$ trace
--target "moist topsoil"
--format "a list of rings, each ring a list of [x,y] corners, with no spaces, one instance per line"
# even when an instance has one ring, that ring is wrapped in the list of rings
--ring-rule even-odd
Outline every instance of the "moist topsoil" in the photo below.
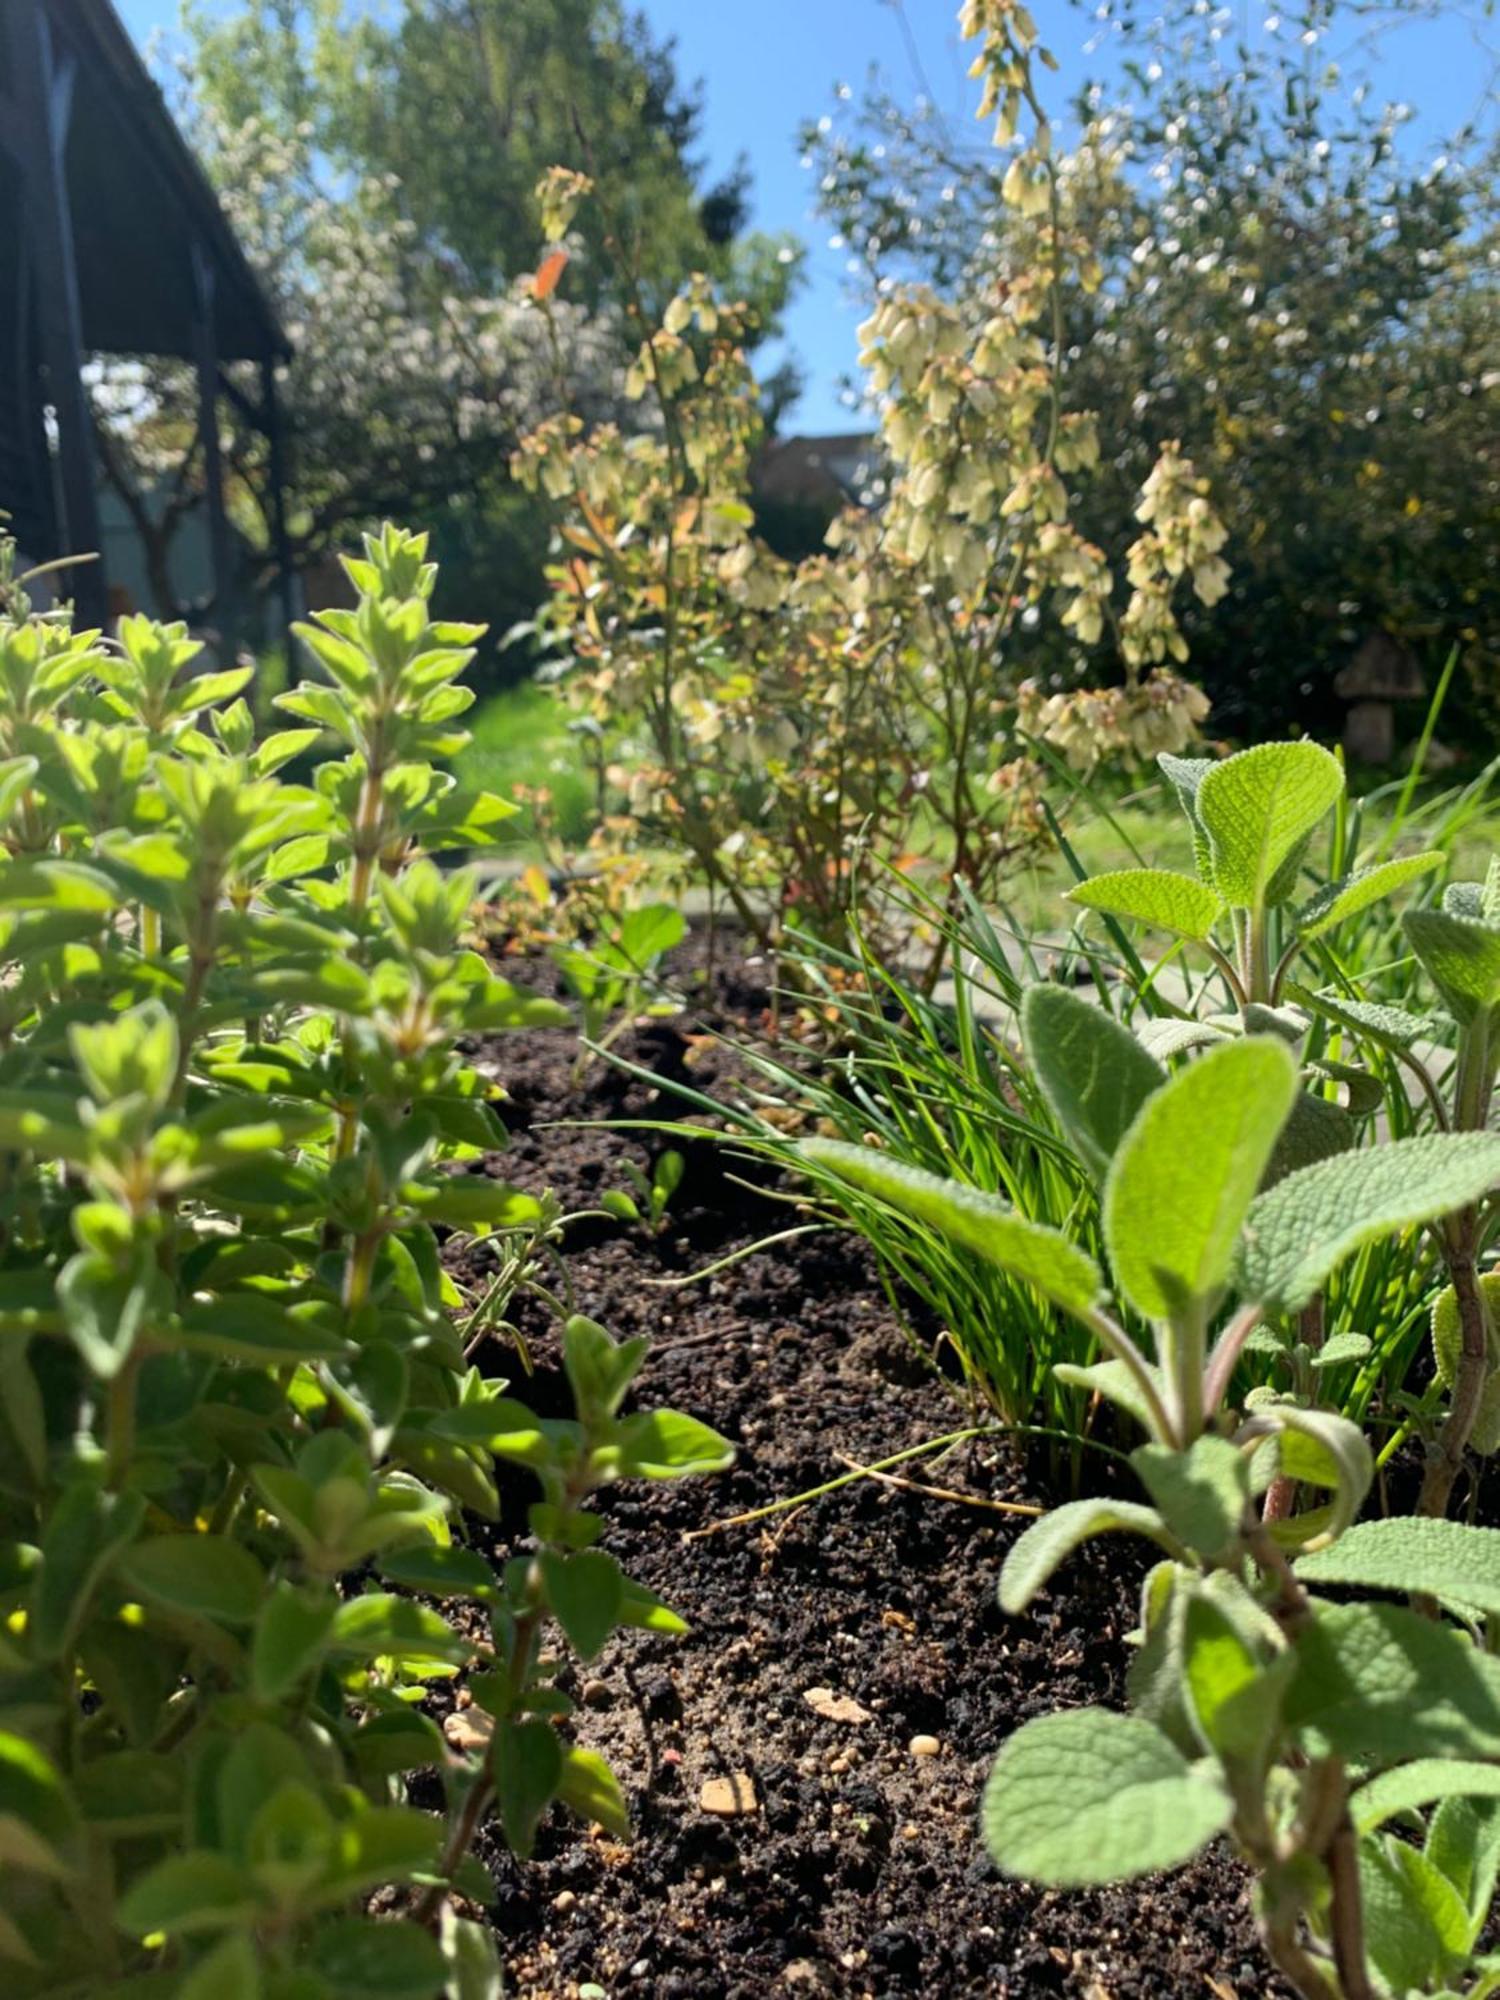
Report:
[[[1174,1875],[1107,1892],[1045,1892],[1001,1878],[985,1856],[977,1824],[985,1773],[1005,1736],[1030,1717],[1089,1702],[1119,1707],[1145,1554],[1120,1537],[1077,1554],[1027,1616],[1005,1617],[994,1596],[1002,1559],[1028,1518],[865,1479],[754,1524],[717,1526],[968,1422],[963,1402],[914,1350],[859,1239],[833,1232],[778,1245],[683,1290],[662,1286],[798,1220],[784,1205],[733,1178],[753,1172],[711,1143],[694,1143],[663,1231],[585,1220],[569,1229],[566,1259],[578,1311],[653,1343],[636,1395],[701,1416],[736,1444],[736,1465],[720,1477],[623,1488],[602,1498],[606,1548],[690,1622],[686,1638],[627,1632],[562,1683],[578,1702],[575,1736],[607,1756],[630,1798],[634,1835],[627,1845],[555,1808],[542,1826],[534,1859],[520,1864],[487,1832],[478,1845],[498,1884],[489,1913],[514,1996],[743,2000],[762,1995],[1082,1996],[1086,2000],[1285,1996],[1256,1943],[1246,1871],[1221,1847]],[[497,1038],[480,1055],[507,1089],[511,1148],[484,1169],[585,1210],[670,1143],[647,1134],[569,1128],[568,1122],[680,1116],[669,1094],[599,1063],[575,1081],[576,1039],[562,1031]],[[712,1092],[732,1079],[735,1061],[704,1032],[755,1033],[767,1001],[753,965],[714,982],[713,1006],[624,1036],[619,1051],[652,1074]],[[1032,1506],[1049,1499],[1043,1466],[1024,1463],[1008,1440],[983,1440],[897,1472],[985,1502]],[[567,1411],[552,1322],[524,1300],[517,1313],[536,1370],[529,1382],[515,1354],[492,1347],[483,1360],[545,1414]],[[501,1524],[470,1523],[476,1544],[503,1558],[517,1547],[534,1489],[520,1472],[507,1485]],[[452,1255],[462,1277],[478,1279],[493,1253],[472,1243]]]

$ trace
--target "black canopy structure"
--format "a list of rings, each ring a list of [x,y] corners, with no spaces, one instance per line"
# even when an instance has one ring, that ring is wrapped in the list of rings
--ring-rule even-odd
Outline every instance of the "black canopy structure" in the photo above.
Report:
[[[290,348],[223,211],[109,0],[0,0],[0,504],[21,547],[36,561],[101,550],[95,450],[83,371],[89,354],[177,356],[196,368],[216,603],[222,624],[233,581],[216,412],[221,389],[266,435],[270,448],[273,522],[288,618],[292,596],[282,495],[282,442],[274,371]],[[89,624],[103,622],[110,604],[102,562],[73,571],[72,591]],[[224,362],[259,364],[259,402],[220,376]]]

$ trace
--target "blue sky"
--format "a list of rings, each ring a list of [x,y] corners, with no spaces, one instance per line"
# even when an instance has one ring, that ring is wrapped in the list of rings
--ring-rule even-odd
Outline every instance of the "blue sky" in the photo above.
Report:
[[[857,310],[847,295],[843,256],[812,212],[813,178],[799,162],[798,127],[830,110],[839,84],[858,89],[872,68],[907,99],[926,89],[956,124],[967,121],[973,99],[954,25],[958,0],[905,0],[904,16],[884,0],[729,0],[636,0],[658,33],[676,38],[680,74],[703,84],[705,111],[702,148],[710,176],[728,169],[743,152],[754,173],[754,222],[765,229],[792,229],[809,245],[808,284],[788,318],[788,342],[808,377],[805,395],[790,421],[808,432],[849,428],[851,416],[838,402],[838,379],[853,366]],[[1488,69],[1469,22],[1456,7],[1440,23],[1409,21],[1387,35],[1370,73],[1377,93],[1411,102],[1421,114],[1407,134],[1411,147],[1435,147],[1446,132],[1472,115]],[[1042,34],[1062,63],[1060,75],[1049,79],[1049,97],[1060,106],[1080,81],[1109,64],[1109,52],[1087,53],[1091,21],[1066,0],[1031,0]],[[115,0],[131,31],[141,40],[176,21],[178,0]],[[1277,0],[1236,0],[1222,10],[1243,33],[1261,35]]]

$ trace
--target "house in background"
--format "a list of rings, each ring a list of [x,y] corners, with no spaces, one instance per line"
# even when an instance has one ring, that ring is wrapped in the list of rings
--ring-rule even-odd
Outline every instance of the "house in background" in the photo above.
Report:
[[[768,440],[752,465],[751,488],[758,530],[776,553],[793,560],[819,552],[829,525],[845,508],[877,505],[883,468],[879,440],[871,432],[829,435],[796,435]]]
[[[269,439],[282,614],[289,623],[295,606],[282,496],[282,444],[275,371],[291,350],[208,182],[108,0],[0,0],[0,506],[23,553],[34,563],[76,554],[100,557],[69,572],[65,587],[88,624],[102,624],[138,597],[121,512],[101,508],[99,470],[85,379],[89,355],[176,357],[196,368],[203,469],[203,529],[194,554],[218,628],[226,637],[236,631],[234,536],[225,511],[217,411],[219,396],[227,394]],[[259,399],[253,403],[221,374],[228,361],[259,364]]]

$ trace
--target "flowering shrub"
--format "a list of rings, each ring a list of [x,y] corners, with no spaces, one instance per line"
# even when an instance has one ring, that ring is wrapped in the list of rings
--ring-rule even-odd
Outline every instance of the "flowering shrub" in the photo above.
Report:
[[[1428,19],[1456,16],[1447,0],[1296,0],[1236,15],[1202,0],[1076,0],[1047,11],[1048,32],[1088,37],[1071,138],[1057,169],[1104,283],[1065,282],[1063,310],[1073,403],[1094,410],[1111,475],[1078,492],[1075,520],[1090,540],[1111,549],[1131,535],[1132,498],[1165,439],[1187,439],[1231,536],[1232,587],[1217,603],[1184,605],[1182,623],[1222,730],[1248,740],[1296,727],[1332,735],[1344,719],[1336,675],[1372,630],[1397,636],[1435,673],[1454,645],[1461,653],[1447,727],[1465,680],[1485,715],[1493,714],[1500,636],[1487,583],[1499,492],[1490,455],[1473,449],[1474,418],[1497,379],[1494,131],[1483,117],[1422,143],[1410,128],[1438,104],[1389,102]],[[810,187],[872,297],[892,269],[950,292],[980,290],[1013,260],[1012,238],[1034,226],[1004,199],[1008,156],[956,145],[941,104],[849,89],[804,136]],[[1044,646],[1043,685],[1073,686],[1077,663],[1062,644]]]
[[[996,114],[1002,142],[1029,126],[1004,183],[1016,219],[1012,261],[981,294],[947,299],[924,287],[891,286],[861,330],[861,361],[880,413],[880,466],[871,470],[871,506],[835,523],[828,554],[790,564],[760,542],[746,494],[761,414],[744,352],[745,315],[696,278],[642,336],[626,388],[647,406],[633,435],[561,412],[526,440],[514,459],[518,477],[568,509],[542,624],[562,653],[569,699],[620,738],[624,815],[607,833],[668,846],[719,887],[763,941],[788,910],[813,929],[837,932],[852,897],[872,897],[880,879],[859,857],[938,862],[955,886],[983,895],[1043,832],[1033,765],[1016,727],[1048,739],[1084,769],[1189,746],[1206,709],[1200,692],[1177,674],[1187,652],[1173,602],[1180,587],[1210,603],[1225,590],[1224,536],[1201,478],[1176,444],[1165,448],[1141,492],[1123,592],[1110,559],[1072,525],[1073,486],[1087,483],[1101,460],[1094,419],[1067,406],[1061,286],[1096,286],[1099,274],[1031,81],[1036,32],[1024,8],[994,0],[964,8],[963,33],[980,41],[981,115]],[[1060,704],[1023,685],[1031,630],[1051,610],[1082,660],[1110,637],[1125,684]],[[545,184],[541,203],[559,240],[587,186],[560,169]],[[550,314],[564,259],[555,247],[534,282],[539,308]]]

